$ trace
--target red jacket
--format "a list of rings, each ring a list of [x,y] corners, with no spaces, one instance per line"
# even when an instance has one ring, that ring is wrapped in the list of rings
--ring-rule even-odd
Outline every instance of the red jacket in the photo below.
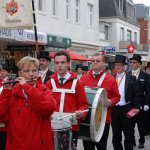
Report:
[[[0,121],[0,132],[3,131],[7,131],[7,123],[5,122]],[[2,83],[3,81],[1,78],[0,80],[0,89],[3,85]],[[1,116],[0,119],[1,121]],[[1,94],[1,93],[0,92],[0,94]]]
[[[67,93],[65,94],[64,111],[65,112],[71,113],[77,110],[83,110],[88,109],[88,105],[86,97],[84,88],[83,83],[79,80],[78,79],[76,86],[75,93]],[[52,75],[51,74],[51,79],[52,77],[55,81],[56,85],[57,88],[66,89],[71,89],[72,83],[74,78],[75,79],[77,77],[75,73],[70,73],[71,75],[69,79],[62,85],[61,86],[57,77],[57,73],[56,73]],[[60,100],[61,93],[54,93],[54,96],[57,101],[57,106],[55,110],[57,112],[59,112]],[[48,81],[46,85],[51,91],[52,89],[51,81]],[[76,126],[73,126],[72,130],[75,131],[79,131],[79,125],[74,125]],[[84,116],[85,118],[85,115]]]
[[[16,84],[12,90],[8,90],[4,89],[0,97],[0,113],[1,119],[6,117],[7,115],[8,117],[8,122],[7,139],[6,150],[53,150],[53,142],[51,126],[50,121],[50,116],[53,112],[56,106],[56,102],[53,96],[51,91],[49,91],[43,83],[37,82],[36,84],[36,88],[31,86],[27,83],[23,85]]]
[[[102,83],[101,87],[105,89],[107,93],[107,98],[110,99],[111,99],[113,105],[114,105],[119,102],[120,97],[118,89],[117,84],[113,76],[109,75],[106,75]],[[101,76],[104,72],[103,72],[98,76],[100,77],[94,78],[92,71],[91,69],[89,72],[81,77],[80,80],[82,80],[84,84],[84,86],[95,87],[97,87],[97,84]],[[111,107],[109,107],[107,111],[107,116],[106,121],[107,123],[111,123]]]

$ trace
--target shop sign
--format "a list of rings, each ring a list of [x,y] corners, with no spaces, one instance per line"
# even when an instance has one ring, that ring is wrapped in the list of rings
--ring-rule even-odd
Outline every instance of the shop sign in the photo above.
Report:
[[[15,38],[15,33],[14,32],[16,31],[12,30],[7,29],[9,30],[5,29],[7,30],[1,29],[0,30],[0,38],[13,39]]]
[[[99,51],[103,54],[114,54],[116,52],[116,48],[112,46],[103,46],[105,47],[101,47],[101,51]]]
[[[35,40],[35,34],[33,30],[23,30],[19,29],[21,30],[16,30],[16,38],[14,38],[18,41],[33,42],[34,44]],[[47,34],[42,32],[37,32],[38,39],[38,43],[43,44],[47,44]]]
[[[67,48],[71,47],[71,39],[69,38],[67,38],[59,36],[51,35],[47,35],[47,45],[53,47]]]

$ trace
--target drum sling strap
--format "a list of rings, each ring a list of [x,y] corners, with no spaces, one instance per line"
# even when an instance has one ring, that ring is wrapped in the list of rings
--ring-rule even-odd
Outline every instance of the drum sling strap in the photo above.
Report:
[[[97,84],[98,87],[101,87],[101,85],[106,75],[106,73],[103,73],[103,74],[99,80]]]
[[[76,91],[75,90],[77,82],[77,79],[73,79],[73,81],[71,89],[64,89],[58,88],[57,89],[56,84],[54,80],[55,79],[51,79],[52,89],[53,87],[53,92],[56,92],[61,93],[61,97],[60,102],[59,112],[61,112],[62,113],[64,108],[65,94],[68,93],[75,93]]]

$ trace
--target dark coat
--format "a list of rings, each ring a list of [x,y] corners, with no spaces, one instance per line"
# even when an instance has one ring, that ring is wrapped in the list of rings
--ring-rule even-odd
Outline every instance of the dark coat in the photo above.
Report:
[[[142,70],[141,69],[137,80],[137,81],[139,85],[139,92],[141,93],[139,93],[141,97],[142,98],[141,103],[142,106],[146,105],[150,105],[150,79],[148,74]]]
[[[140,105],[141,98],[139,94],[138,83],[137,85],[136,79],[133,75],[127,74],[126,73],[125,84],[125,101],[127,102],[131,102],[131,104],[132,104],[134,108],[138,108],[139,110],[141,103]]]
[[[46,76],[44,80],[44,84],[46,84],[46,83],[50,78],[50,76],[55,72],[53,72],[50,70],[48,70]]]

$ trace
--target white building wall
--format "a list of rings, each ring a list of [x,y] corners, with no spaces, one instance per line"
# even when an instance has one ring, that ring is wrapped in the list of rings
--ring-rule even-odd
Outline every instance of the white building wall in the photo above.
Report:
[[[138,33],[137,34],[137,43],[138,45],[140,41],[139,37],[140,39],[140,27],[137,26],[129,23],[117,18],[110,18],[108,19],[99,19],[102,21],[107,22],[111,24],[110,29],[109,40],[110,38],[109,43],[110,46],[114,46],[116,47],[116,51],[120,50],[119,49],[119,42],[121,41],[120,36],[121,32],[120,34],[120,29],[123,28],[124,28],[124,41],[127,41],[127,30],[130,30],[132,33],[132,41],[134,41],[134,32]],[[102,44],[101,46],[103,46]]]
[[[57,35],[71,38],[73,43],[81,43],[92,45],[99,46],[99,30],[98,23],[99,17],[98,4],[98,0],[80,0],[80,22],[78,23],[75,22],[75,0],[70,0],[71,4],[70,13],[70,20],[66,20],[65,17],[65,0],[58,0],[58,8],[57,6],[58,13],[57,17],[52,16],[52,1],[50,0],[42,0],[45,1],[45,11],[44,13],[40,13],[37,8],[38,8],[38,1],[35,1],[36,11],[37,27],[38,31],[44,32]],[[93,27],[88,27],[87,24],[87,3],[89,3],[93,5],[94,9],[94,17],[93,22],[94,20]]]

